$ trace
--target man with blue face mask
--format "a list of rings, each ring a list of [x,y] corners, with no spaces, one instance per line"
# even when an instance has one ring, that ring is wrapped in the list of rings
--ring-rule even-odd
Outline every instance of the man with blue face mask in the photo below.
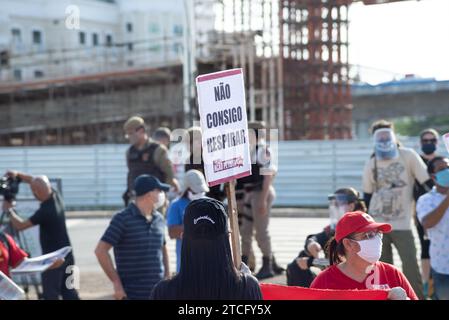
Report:
[[[391,160],[397,158],[399,155],[398,146],[394,132],[391,128],[382,128],[375,131],[374,134],[375,158],[379,160]]]
[[[428,171],[435,183],[434,189],[419,198],[417,204],[417,215],[424,228],[426,229],[430,240],[431,272],[434,285],[435,297],[441,300],[449,300],[449,159],[441,157],[436,157],[429,162]]]
[[[427,298],[433,296],[433,289],[432,280],[430,274],[430,256],[429,251],[430,245],[430,241],[422,225],[415,214],[415,223],[421,246],[421,268],[423,284],[424,294]],[[420,133],[420,139],[421,151],[420,156],[426,165],[427,167],[431,160],[438,156],[436,152],[439,139],[439,134],[435,129],[427,128]],[[414,198],[416,203],[420,197],[428,192],[428,189],[420,185],[418,181],[415,181],[414,190]]]
[[[413,149],[402,147],[398,142],[393,128],[393,124],[384,120],[373,123],[372,129],[374,153],[365,165],[363,177],[363,189],[365,202],[368,207],[368,212],[377,221],[391,224],[394,230],[382,238],[383,243],[381,261],[393,264],[392,246],[394,245],[398,251],[402,261],[403,272],[410,282],[414,290],[420,299],[424,299],[422,280],[416,256],[416,248],[412,228],[415,206],[413,195],[413,191],[415,180],[430,191],[431,181],[423,161]]]

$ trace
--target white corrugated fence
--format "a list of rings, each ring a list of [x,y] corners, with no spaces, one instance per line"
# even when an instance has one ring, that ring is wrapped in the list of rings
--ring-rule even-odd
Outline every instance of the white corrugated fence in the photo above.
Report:
[[[62,182],[62,188],[66,206],[73,209],[78,208],[105,208],[121,206],[123,202],[121,196],[125,189],[127,172],[125,158],[126,145],[94,145],[90,146],[14,147],[6,147],[0,148],[0,174],[8,169],[13,169],[37,175],[44,174],[52,178],[60,178]],[[372,140],[334,140],[332,141],[291,141],[279,143],[278,174],[275,180],[275,185],[277,196],[274,206],[323,206],[327,204],[327,195],[339,187],[352,186],[361,191],[361,177],[364,164],[372,152]],[[417,150],[419,141],[415,138],[401,139],[404,144]],[[22,184],[20,194],[25,197],[30,196],[30,192],[26,185]],[[440,145],[439,152],[447,155],[444,147]]]

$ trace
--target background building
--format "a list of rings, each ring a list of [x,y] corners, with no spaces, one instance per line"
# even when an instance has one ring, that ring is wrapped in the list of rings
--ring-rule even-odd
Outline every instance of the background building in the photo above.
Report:
[[[198,117],[195,102],[194,78],[199,74],[237,67],[244,69],[249,120],[265,120],[270,127],[279,129],[280,137],[286,140],[311,139],[348,139],[352,137],[352,111],[348,49],[348,8],[352,0],[325,0],[321,1],[299,0],[278,1],[264,0],[167,0],[163,1],[137,0],[0,0],[0,114],[0,145],[82,144],[123,142],[122,124],[130,115],[139,114],[153,127],[162,125],[174,128],[190,126]],[[366,4],[393,2],[365,0]],[[75,27],[79,16],[79,28]]]

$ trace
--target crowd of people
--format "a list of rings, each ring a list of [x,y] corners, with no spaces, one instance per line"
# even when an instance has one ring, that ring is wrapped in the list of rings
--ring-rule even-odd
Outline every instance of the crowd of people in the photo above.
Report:
[[[209,187],[205,179],[200,127],[187,129],[186,149],[190,151],[184,169],[183,181],[177,180],[169,154],[171,131],[167,128],[159,128],[150,136],[144,120],[136,115],[124,123],[124,132],[130,143],[126,156],[128,171],[126,189],[123,195],[124,209],[114,215],[95,249],[95,254],[101,267],[111,282],[115,299],[236,299],[255,300],[262,299],[259,281],[286,272],[287,285],[323,289],[368,289],[401,290],[405,299],[449,299],[449,159],[436,154],[440,135],[433,129],[424,130],[420,136],[422,155],[404,146],[397,139],[392,122],[381,120],[372,125],[373,151],[362,173],[363,195],[352,187],[343,187],[328,196],[330,223],[320,232],[308,236],[297,257],[285,268],[276,262],[270,234],[270,211],[276,195],[273,184],[278,169],[273,165],[266,133],[267,128],[263,122],[249,122],[252,175],[236,180],[236,194],[241,242],[241,266],[234,265],[230,242],[230,230],[224,185]],[[39,224],[42,250],[46,253],[71,245],[65,221],[64,205],[61,197],[45,176],[35,176],[11,170],[5,174],[30,184],[34,196],[41,203],[38,211],[27,220],[22,219],[14,206],[14,201],[3,201],[3,211],[8,213],[13,228],[19,231]],[[43,299],[79,299],[77,291],[66,287],[66,267],[75,264],[73,253],[42,274]],[[6,274],[27,256],[9,235],[0,232],[0,269]],[[170,270],[166,234],[167,229],[170,239],[176,239],[176,270]],[[421,271],[418,262],[412,224],[417,228],[421,249]],[[254,257],[253,237],[263,256],[259,270]],[[393,265],[393,245],[402,261],[402,272]],[[329,263],[319,265],[320,257],[325,257]],[[114,259],[109,255],[112,248]]]

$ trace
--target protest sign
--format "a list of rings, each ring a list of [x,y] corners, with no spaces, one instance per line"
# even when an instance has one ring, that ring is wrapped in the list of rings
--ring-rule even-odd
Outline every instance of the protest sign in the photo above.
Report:
[[[251,161],[249,149],[249,139],[246,109],[245,90],[242,69],[233,69],[199,76],[196,79],[201,129],[202,129],[202,153],[206,180],[210,186],[228,182],[226,187],[228,203],[228,212],[232,234],[232,247],[234,263],[239,270],[241,264],[240,245],[240,239],[237,216],[237,209],[235,195],[235,179],[251,175]]]
[[[251,171],[251,162],[249,150],[248,125],[246,111],[245,93],[242,69],[234,69],[220,72],[198,76],[196,80],[197,84],[199,110],[202,133],[203,159],[207,183],[212,186],[250,175]]]
[[[0,300],[18,300],[23,299],[25,294],[23,290],[8,277],[2,272],[0,270]]]
[[[46,271],[51,266],[59,259],[64,259],[73,249],[69,246],[62,248],[58,250],[47,254],[32,258],[26,259],[18,266],[11,271],[11,273],[16,275],[21,274],[38,273]]]

